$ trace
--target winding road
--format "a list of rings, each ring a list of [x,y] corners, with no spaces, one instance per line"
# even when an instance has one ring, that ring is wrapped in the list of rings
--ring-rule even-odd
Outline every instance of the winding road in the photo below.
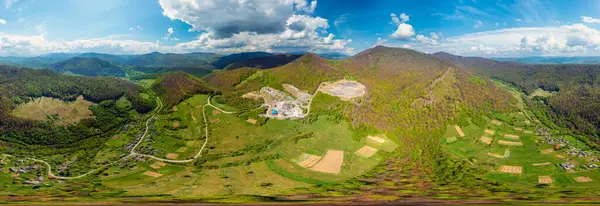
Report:
[[[148,131],[149,131],[150,121],[155,118],[158,113],[162,110],[163,104],[157,96],[157,101],[159,105],[158,109],[153,113],[151,117],[146,120],[144,133],[138,142],[133,147],[128,155],[110,163],[89,171],[85,173],[78,176],[68,177],[64,176],[60,176],[53,174],[52,170],[52,166],[47,162],[43,160],[32,158],[26,158],[35,162],[39,162],[46,165],[47,171],[48,176],[52,178],[66,180],[83,178],[91,174],[132,156],[142,156],[161,161],[171,163],[187,163],[191,162],[200,157],[209,140],[208,129],[208,122],[206,116],[205,108],[208,106],[213,108],[223,113],[228,114],[232,114],[236,112],[225,111],[211,104],[212,95],[210,95],[207,100],[207,102],[202,108],[202,112],[204,120],[205,128],[205,134],[206,138],[202,146],[196,155],[192,158],[184,160],[173,160],[161,158],[155,156],[137,153],[135,150],[143,141],[147,135]],[[4,154],[3,161],[5,157],[13,156],[8,154]]]

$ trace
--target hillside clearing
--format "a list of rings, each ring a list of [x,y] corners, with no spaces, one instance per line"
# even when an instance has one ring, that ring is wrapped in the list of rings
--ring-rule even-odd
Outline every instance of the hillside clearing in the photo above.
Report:
[[[59,99],[47,97],[42,97],[34,99],[30,102],[18,105],[13,111],[12,114],[18,117],[34,120],[42,120],[40,121],[51,120],[62,125],[79,123],[82,119],[93,118],[93,113],[89,108],[93,103],[84,99],[83,96],[78,96],[74,102],[66,102]]]

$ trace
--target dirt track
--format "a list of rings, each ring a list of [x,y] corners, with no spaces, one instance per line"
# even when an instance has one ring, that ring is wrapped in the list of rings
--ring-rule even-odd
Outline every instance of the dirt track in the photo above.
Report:
[[[147,134],[149,130],[149,124],[152,119],[159,113],[163,106],[163,104],[157,96],[157,101],[159,104],[159,106],[155,113],[146,121],[145,125],[145,129],[144,133],[140,139],[132,149],[131,148],[130,154],[118,160],[111,162],[110,163],[89,171],[81,175],[72,177],[59,176],[52,174],[52,166],[48,163],[46,161],[33,158],[28,158],[28,159],[45,164],[47,169],[48,176],[53,178],[66,180],[73,179],[77,179],[82,178],[99,170],[107,167],[132,156],[138,155],[154,159],[160,161],[171,163],[186,163],[191,162],[200,157],[202,152],[207,144],[208,140],[208,123],[206,118],[205,111],[206,106],[210,106],[219,111],[226,114],[231,114],[235,112],[225,111],[211,104],[210,100],[212,96],[209,96],[207,100],[207,104],[202,106],[203,114],[205,125],[205,132],[206,138],[204,143],[197,154],[193,158],[184,160],[174,160],[161,158],[150,155],[142,154],[135,152],[135,150],[143,141]],[[5,154],[4,157],[12,155]]]

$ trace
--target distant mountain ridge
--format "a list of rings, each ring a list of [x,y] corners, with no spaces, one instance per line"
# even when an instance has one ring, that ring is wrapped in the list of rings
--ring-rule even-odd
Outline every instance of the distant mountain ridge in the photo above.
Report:
[[[62,73],[68,72],[79,75],[88,76],[113,76],[122,77],[126,75],[123,69],[110,63],[110,62],[97,58],[93,58],[73,57],[73,58],[53,64],[49,67],[54,71]]]
[[[303,55],[280,54],[278,55],[259,57],[238,61],[232,63],[223,69],[228,70],[232,70],[241,68],[246,67],[252,68],[267,69],[273,68],[287,64],[301,57]]]

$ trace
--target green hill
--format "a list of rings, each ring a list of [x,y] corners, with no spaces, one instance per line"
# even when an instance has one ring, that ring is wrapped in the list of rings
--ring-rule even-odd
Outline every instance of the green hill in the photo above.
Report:
[[[580,133],[596,136],[600,135],[600,114],[594,111],[600,110],[600,104],[596,104],[596,100],[600,98],[600,65],[555,64],[551,65],[531,65],[512,62],[502,62],[476,57],[465,57],[457,56],[445,53],[436,53],[435,56],[442,59],[454,62],[471,71],[503,80],[516,86],[526,93],[532,95],[536,90],[540,89],[549,92],[557,92],[550,96],[538,96],[534,98],[536,101],[529,101],[530,106],[539,106],[539,112],[548,113],[553,117],[552,120],[557,124],[564,127],[571,128]],[[590,138],[594,141],[600,141],[596,138]]]
[[[240,53],[232,54],[225,56],[221,57],[217,60],[211,63],[214,67],[218,69],[222,69],[233,63],[255,58],[264,57],[274,56],[274,54],[265,52],[243,52],[245,53]]]
[[[223,69],[229,70],[233,70],[246,67],[264,69],[268,69],[281,66],[290,63],[303,55],[280,54],[280,55],[262,57],[252,58],[250,59],[237,61],[232,63]]]
[[[187,73],[179,72],[172,72],[163,74],[158,77],[156,82],[150,88],[160,97],[164,100],[165,107],[172,106],[187,98],[199,93],[206,94],[213,92],[214,90],[207,85],[206,83],[194,76]]]
[[[114,76],[121,77],[125,76],[124,70],[118,66],[116,66],[107,61],[102,60],[97,58],[89,58],[75,57],[70,59],[56,63],[51,65],[52,70],[57,72],[64,73],[68,72],[74,74],[86,76]]]

